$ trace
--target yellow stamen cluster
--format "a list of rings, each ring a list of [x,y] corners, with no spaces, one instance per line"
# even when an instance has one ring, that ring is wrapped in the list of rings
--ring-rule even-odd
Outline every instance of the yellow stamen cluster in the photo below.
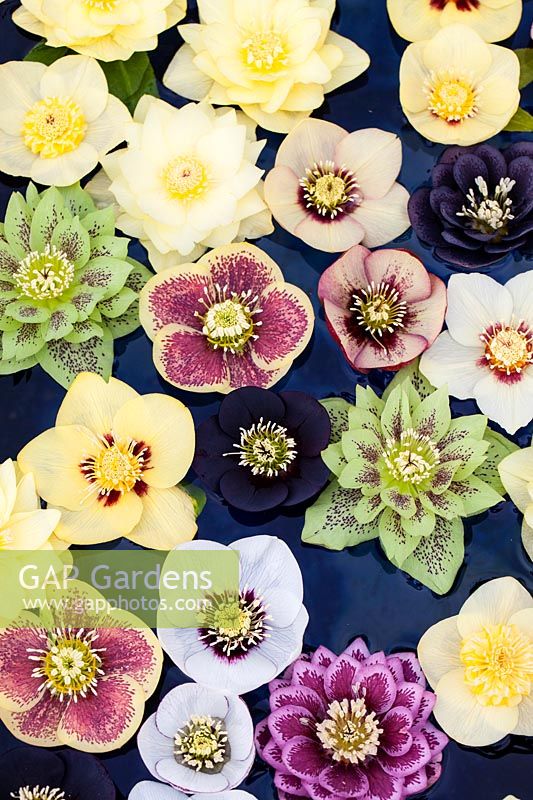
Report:
[[[209,715],[199,716],[194,715],[184,727],[176,733],[174,741],[174,754],[177,761],[199,772],[217,772],[228,759],[230,751],[227,733],[223,726],[222,720],[213,718]]]
[[[533,641],[514,625],[486,625],[475,634],[463,640],[460,655],[461,660],[465,668],[465,681],[480,703],[485,706],[514,706],[519,704],[523,698],[530,695],[533,676]]]
[[[274,69],[282,67],[287,64],[287,59],[282,37],[277,31],[264,31],[251,34],[242,44],[242,52],[244,61],[247,66],[259,71],[264,71],[268,72]]]
[[[215,284],[211,293],[207,287],[204,288],[204,296],[199,298],[198,302],[204,307],[204,312],[194,312],[196,316],[202,321],[202,331],[210,345],[215,349],[220,349],[234,353],[242,353],[249,340],[256,340],[258,336],[256,329],[260,327],[262,323],[253,317],[261,313],[261,309],[258,305],[259,297],[248,290],[240,293],[230,292],[228,286],[222,286]]]
[[[520,374],[529,364],[533,363],[533,331],[520,321],[516,325],[512,323],[508,325],[501,323],[496,324],[485,330],[480,337],[485,347],[485,358],[491,370],[495,370],[509,375],[514,374]]]
[[[141,480],[146,464],[147,447],[139,448],[138,443],[134,440],[123,441],[114,439],[114,437],[102,437],[99,452],[94,456],[89,457],[82,462],[81,469],[83,475],[89,483],[92,490],[103,496],[108,495],[112,492],[128,493],[134,489],[137,482]]]
[[[437,72],[433,72],[425,84],[425,90],[428,100],[428,110],[448,123],[459,123],[476,115],[478,111],[479,87],[476,87],[473,76],[458,73],[450,69],[442,69]]]
[[[203,163],[195,157],[178,157],[169,162],[163,171],[162,176],[163,183],[170,198],[184,203],[188,203],[202,196],[208,188],[209,178],[207,171]]]
[[[368,712],[364,700],[360,698],[331,702],[327,712],[327,718],[316,727],[316,733],[324,748],[330,751],[333,760],[345,763],[357,764],[364,761],[370,756],[375,756],[378,750],[380,736],[383,731],[379,726],[379,721],[374,712]]]
[[[84,139],[87,128],[85,117],[79,105],[68,97],[48,97],[34,104],[26,114],[22,128],[22,135],[25,145],[34,153],[45,159],[55,158],[78,148]]]
[[[300,185],[303,190],[303,198],[308,209],[314,209],[321,217],[328,217],[333,220],[348,207],[358,204],[362,200],[357,181],[353,173],[344,166],[338,167],[331,161],[321,161],[306,169],[306,175],[300,179]]]
[[[401,299],[399,292],[392,286],[385,282],[380,282],[376,285],[373,280],[366,288],[353,295],[354,305],[349,309],[356,313],[356,319],[359,325],[366,331],[381,345],[380,339],[387,333],[393,333],[396,328],[404,327],[403,320],[407,312],[407,303]]]

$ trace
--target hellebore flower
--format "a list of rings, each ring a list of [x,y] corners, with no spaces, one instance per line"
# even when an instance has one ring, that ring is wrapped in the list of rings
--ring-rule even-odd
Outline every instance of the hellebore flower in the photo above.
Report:
[[[441,775],[442,752],[449,740],[428,719],[435,701],[435,695],[426,690],[426,681],[414,653],[402,652],[387,656],[382,652],[370,653],[363,640],[358,638],[339,656],[321,646],[310,656],[302,656],[287,671],[283,678],[270,683],[270,714],[256,727],[256,744],[259,754],[275,771],[274,782],[283,799],[297,796],[330,800],[341,797],[380,800],[399,799],[422,792],[434,784]]]
[[[22,476],[13,461],[9,459],[0,464],[0,550],[26,550],[55,549],[62,546],[53,534],[61,515],[60,511],[52,509],[42,509],[32,473]]]
[[[519,450],[507,456],[499,465],[499,473],[503,486],[513,502],[523,514],[522,535],[522,541],[529,558],[533,561],[533,444],[529,447]]]
[[[284,392],[279,394],[256,387],[246,387],[235,390],[222,400],[218,414],[202,423],[197,430],[197,444],[193,468],[205,484],[218,493],[232,506],[247,511],[264,511],[271,508],[291,506],[307,500],[324,487],[328,477],[328,470],[321,458],[321,451],[328,445],[331,427],[327,413],[317,400],[302,392]]]
[[[389,249],[372,252],[358,244],[322,273],[318,287],[318,295],[323,304],[328,329],[341,348],[347,360],[354,369],[365,372],[373,368],[397,369],[413,360],[431,345],[442,329],[446,304],[446,287],[440,279],[427,271],[419,259],[405,251]]]

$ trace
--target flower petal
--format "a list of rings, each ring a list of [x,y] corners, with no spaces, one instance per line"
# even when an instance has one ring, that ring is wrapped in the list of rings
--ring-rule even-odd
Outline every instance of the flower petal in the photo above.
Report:
[[[450,335],[457,342],[467,347],[479,347],[479,337],[485,329],[495,322],[510,322],[513,311],[513,301],[511,293],[504,287],[488,276],[476,273],[465,275],[452,275],[448,283],[448,308],[446,316],[446,321]]]
[[[158,372],[171,384],[180,388],[198,392],[229,391],[229,374],[227,364],[222,351],[210,348],[202,334],[180,325],[168,325],[159,332],[154,340],[153,359]]]
[[[417,652],[420,663],[428,680],[432,687],[436,687],[440,679],[449,672],[461,667],[460,652],[462,637],[457,626],[458,617],[450,617],[435,624],[426,631],[418,643]]]
[[[195,535],[197,531],[196,515],[193,501],[187,492],[179,486],[161,489],[150,486],[142,499],[142,513],[139,521],[132,530],[127,534],[129,539],[140,546],[152,549],[170,550],[178,545],[191,540]]]
[[[288,357],[293,360],[305,349],[312,335],[314,320],[314,312],[308,296],[299,288],[290,284],[273,284],[262,293],[260,300],[262,311],[260,318],[262,324],[258,332],[258,338],[253,345],[253,358],[259,368],[271,370],[284,366]]]
[[[464,638],[478,633],[482,627],[489,625],[506,625],[515,613],[524,609],[533,608],[533,599],[530,594],[514,577],[503,577],[486,582],[480,587],[465,601],[457,618],[457,625],[460,635]]]
[[[378,199],[384,197],[391,189],[399,174],[402,161],[402,148],[400,139],[393,133],[375,128],[369,128],[352,132],[339,142],[335,151],[335,164],[344,166],[354,173],[357,183],[365,198],[372,199]]]
[[[137,392],[127,384],[114,378],[110,378],[108,382],[99,376],[91,372],[83,372],[78,375],[71,385],[59,409],[55,425],[61,426],[72,425],[82,425],[97,435],[101,435],[112,431],[112,423],[116,412],[128,401],[139,396]]]

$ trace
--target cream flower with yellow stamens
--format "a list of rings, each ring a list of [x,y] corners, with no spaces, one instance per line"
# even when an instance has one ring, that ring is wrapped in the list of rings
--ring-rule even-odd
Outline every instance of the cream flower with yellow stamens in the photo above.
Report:
[[[455,23],[440,30],[432,39],[412,44],[405,50],[400,67],[400,101],[408,120],[419,133],[431,141],[447,144],[471,145],[486,140],[500,132],[509,122],[517,110],[520,101],[519,84],[520,66],[516,54],[509,49],[485,43],[471,27]]]
[[[392,25],[400,36],[410,41],[418,41],[430,39],[443,27],[458,23],[470,26],[487,42],[501,41],[512,35],[519,25],[522,13],[522,0],[387,0],[387,8]]]
[[[198,0],[200,24],[189,24],[178,27],[186,43],[180,48],[164,76],[164,84],[182,96],[221,105],[239,105],[246,114],[267,130],[286,133],[323,103],[325,94],[356,78],[368,68],[370,61],[367,53],[350,40],[329,30],[336,0]]]
[[[13,61],[0,65],[0,169],[7,174],[28,177],[41,185],[71,186],[95,168],[102,156],[124,140],[124,126],[132,120],[126,106],[109,92],[106,77],[100,65],[91,57],[74,55],[61,58],[48,67],[41,63]]]
[[[523,513],[522,536],[522,541],[529,558],[533,561],[533,444],[528,447],[519,450],[503,459],[498,468],[502,482],[506,491],[517,508]]]
[[[41,434],[24,447],[18,457],[22,472],[33,472],[39,493],[50,506],[61,509],[62,515],[55,532],[60,539],[75,544],[96,544],[125,536],[139,545],[156,549],[170,549],[193,538],[196,532],[195,508],[192,499],[178,484],[184,477],[191,463],[194,451],[194,425],[189,411],[179,400],[160,394],[141,396],[126,384],[113,378],[107,383],[95,374],[85,372],[75,379],[59,410],[55,426]]]
[[[447,734],[461,744],[480,747],[495,743],[508,734],[532,736],[533,730],[533,597],[515,578],[505,577],[487,582],[473,593],[463,605],[457,616],[445,619],[430,628],[423,636],[418,645],[418,656],[423,669],[437,696],[437,701],[433,711],[436,720]]]
[[[61,513],[57,510],[52,509],[42,510],[35,486],[35,481],[32,474],[21,475],[14,462],[10,458],[0,465],[0,553],[4,550],[28,550],[55,549],[55,545],[62,546],[52,533],[59,523]]]
[[[186,0],[22,0],[22,6],[14,11],[13,19],[22,28],[45,39],[46,43],[52,47],[67,46],[76,52],[105,61],[128,60],[135,52],[153,50],[157,47],[158,35],[182,19],[186,11]]]

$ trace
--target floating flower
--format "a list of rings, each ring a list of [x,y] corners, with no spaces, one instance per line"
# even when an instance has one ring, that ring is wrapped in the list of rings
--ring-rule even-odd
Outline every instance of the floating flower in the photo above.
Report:
[[[431,141],[447,144],[471,145],[486,140],[500,132],[509,122],[518,108],[520,99],[519,86],[520,65],[516,54],[510,49],[485,43],[473,29],[465,25],[453,24],[442,29],[430,40],[409,45],[403,55],[400,67],[400,99],[403,110],[409,121],[420,134]]]
[[[336,1],[302,0],[296,3],[283,0],[249,0],[245,2],[214,3],[209,0],[198,0],[200,24],[179,25],[179,30],[186,44],[179,49],[163,79],[164,84],[182,96],[196,100],[207,100],[218,105],[239,105],[246,114],[265,129],[285,133],[323,103],[325,94],[356,78],[368,68],[370,60],[366,52],[351,41],[329,30]]]
[[[533,670],[533,600],[529,592],[513,577],[504,577],[485,583],[466,600],[457,616],[445,619],[430,628],[423,636],[418,645],[418,655],[423,669],[437,696],[434,712],[437,721],[449,736],[461,744],[477,747],[493,744],[509,734],[533,736],[533,694],[532,690]]]
[[[73,55],[60,58],[49,66],[32,61],[11,61],[0,65],[0,169],[10,175],[25,176],[43,185],[70,186],[94,169],[104,155],[124,140],[124,126],[132,120],[126,106],[109,92],[106,76],[98,63],[90,57]]]
[[[529,558],[533,561],[533,445],[517,451],[507,456],[499,465],[499,472],[503,486],[513,502],[524,515],[522,529],[522,541]]]
[[[46,607],[40,616],[22,611],[18,618],[0,631],[0,718],[14,736],[25,742],[42,747],[66,746],[89,752],[104,752],[119,748],[132,737],[142,719],[146,699],[153,693],[160,677],[162,665],[162,652],[157,638],[141,621],[128,612],[111,608],[102,595],[86,584],[69,579],[66,589],[57,590],[48,585]]]
[[[4,796],[18,800],[69,800],[74,797],[78,800],[115,800],[116,794],[113,784],[105,768],[97,759],[90,755],[66,749],[56,752],[25,746],[9,750],[0,757],[0,766]]]
[[[147,719],[139,732],[137,742],[141,757],[150,773],[158,779],[187,794],[224,792],[240,784],[250,771],[255,755],[252,720],[246,704],[237,696],[213,690],[199,684],[185,683],[171,690],[162,700],[156,712]]]
[[[420,369],[435,387],[446,385],[452,395],[461,399],[474,398],[482,412],[512,435],[533,418],[533,270],[515,276],[503,286],[488,276],[479,274],[453,275],[448,282],[448,307],[446,318],[448,330],[442,333],[431,348],[421,357]]]
[[[450,590],[465,555],[462,517],[482,513],[502,500],[503,490],[496,466],[515,446],[486,428],[487,419],[479,415],[451,419],[448,394],[445,388],[435,391],[417,371],[416,364],[399,372],[380,399],[370,388],[356,387],[356,407],[339,398],[323,401],[332,419],[333,434],[330,446],[323,453],[324,460],[334,474],[334,479],[313,506],[307,510],[302,540],[336,550],[378,538],[389,561],[440,595]]]
[[[296,357],[302,353],[309,341],[313,330],[314,314],[310,300],[300,288],[285,282],[281,270],[267,254],[253,245],[235,244],[217,248],[201,258],[199,262],[168,269],[152,278],[141,293],[140,312],[141,322],[148,336],[154,340],[154,362],[161,375],[174,386],[196,392],[218,391],[224,393],[248,385],[269,388],[285,375]]]
[[[157,35],[174,25],[185,16],[187,0],[87,0],[22,0],[22,6],[14,11],[13,20],[23,29],[45,39],[46,44],[52,47],[66,46],[79,53],[105,61],[128,60],[135,52],[153,50],[157,47]]]
[[[167,785],[150,781],[142,781],[133,788],[128,797],[128,800],[188,800],[189,796],[193,800],[205,800],[205,795],[201,794],[194,794],[190,796],[176,789],[171,788]],[[209,793],[210,800],[255,800],[254,796],[243,790],[234,790],[230,791]]]
[[[488,144],[468,148],[452,147],[446,150],[433,170],[431,187],[422,187],[415,191],[409,202],[409,215],[414,231],[421,240],[434,248],[435,256],[450,264],[467,269],[487,267],[500,260],[513,250],[523,248],[528,251],[531,247],[533,220],[533,200],[530,189],[533,178],[533,143],[524,141],[513,144],[502,152]]]
[[[401,37],[410,41],[430,40],[443,27],[457,23],[463,23],[473,28],[487,42],[501,41],[512,35],[518,27],[522,14],[522,0],[450,0],[387,0],[387,9],[392,23],[396,31]]]
[[[342,252],[361,242],[368,247],[375,247],[385,244],[406,231],[409,226],[407,211],[408,193],[396,180],[400,171],[402,159],[401,143],[397,135],[377,129],[366,129],[349,133],[335,124],[316,119],[309,119],[299,124],[282,143],[278,151],[274,169],[268,173],[265,184],[265,198],[273,215],[280,225],[312,247],[328,252]]]
[[[358,244],[322,273],[318,287],[318,296],[323,304],[328,328],[340,346],[344,355],[353,368],[363,372],[373,368],[398,369],[415,358],[431,345],[442,329],[446,305],[446,289],[442,280],[428,272],[420,260],[406,251],[389,249],[372,253]]]
[[[256,387],[245,387],[231,392],[221,403],[218,414],[206,420],[197,428],[197,445],[193,468],[205,484],[218,493],[233,507],[253,512],[264,511],[272,508],[293,506],[311,498],[325,485],[329,473],[319,454],[328,445],[331,427],[328,414],[318,401],[305,393],[291,392],[276,393]]]
[[[19,464],[24,472],[33,472],[38,491],[48,504],[61,510],[61,519],[56,529],[58,538],[74,544],[96,544],[125,536],[141,546],[165,550],[194,537],[197,528],[193,500],[177,483],[186,475],[194,454],[194,424],[189,410],[178,400],[162,394],[140,395],[126,384],[113,378],[107,383],[94,373],[81,373],[71,386],[59,409],[55,427],[42,433],[25,446],[19,455]]]
[[[116,237],[112,208],[96,210],[90,196],[78,186],[61,189],[51,188],[40,194],[31,183],[24,198],[19,192],[11,195],[0,237],[0,374],[10,374],[38,364],[66,389],[79,372],[88,369],[109,378],[113,360],[113,339],[131,332],[139,326],[138,292],[151,274],[139,263],[128,258],[128,240]]]
[[[273,679],[301,654],[303,635],[309,619],[303,603],[303,582],[299,566],[287,545],[277,537],[258,535],[234,542],[229,547],[213,542],[200,541],[181,546],[179,550],[204,549],[225,551],[230,548],[238,552],[240,568],[240,594],[233,596],[227,594],[211,596],[209,608],[202,613],[202,628],[196,629],[177,628],[170,622],[166,627],[165,616],[161,615],[158,628],[158,637],[164,649],[183,672],[199,683],[224,692],[242,694],[253,690]]]
[[[270,714],[256,728],[256,744],[259,754],[275,771],[274,782],[283,799],[297,796],[327,800],[338,798],[371,798],[375,800],[399,800],[427,789],[437,781],[441,773],[442,751],[449,740],[428,721],[436,696],[426,689],[426,681],[414,653],[402,652],[387,656],[382,651],[371,654],[363,640],[358,638],[339,657],[325,647],[319,647],[310,657],[302,656],[287,671],[284,678],[270,683]]]
[[[152,97],[145,96],[137,106],[133,123],[123,132],[129,147],[115,152],[102,161],[110,183],[110,196],[115,198],[120,208],[117,225],[125,233],[139,238],[148,251],[150,260],[157,271],[187,260],[194,261],[209,248],[248,238],[257,238],[273,231],[271,216],[262,198],[262,171],[255,165],[266,141],[257,141],[254,127],[247,124],[243,115],[230,108],[215,110],[207,104],[189,104],[179,109]]]
[[[30,550],[53,549],[57,541],[53,534],[61,515],[59,511],[51,509],[42,510],[33,475],[29,474],[22,476],[17,473],[16,466],[10,458],[0,465],[0,550]]]

